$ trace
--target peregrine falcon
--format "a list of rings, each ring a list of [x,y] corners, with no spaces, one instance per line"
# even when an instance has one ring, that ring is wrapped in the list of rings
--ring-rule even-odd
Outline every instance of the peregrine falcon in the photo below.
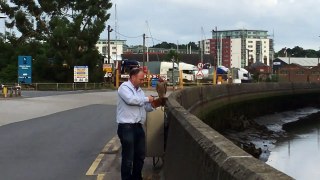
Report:
[[[156,90],[158,94],[159,98],[161,98],[165,97],[167,90],[167,84],[160,76],[158,83],[157,81]]]

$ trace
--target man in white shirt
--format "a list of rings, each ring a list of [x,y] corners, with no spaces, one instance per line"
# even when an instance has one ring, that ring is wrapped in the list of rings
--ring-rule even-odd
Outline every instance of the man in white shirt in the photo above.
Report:
[[[154,97],[150,96],[146,96],[140,87],[144,80],[144,75],[143,71],[137,68],[135,68],[130,71],[130,77],[128,81],[121,84],[118,90],[117,120],[118,126],[118,131],[117,131],[122,147],[122,151],[121,174],[122,180],[142,180],[142,176],[141,172],[143,167],[145,156],[145,134],[142,126],[146,119],[146,111],[152,111],[153,109],[151,104],[154,100]]]

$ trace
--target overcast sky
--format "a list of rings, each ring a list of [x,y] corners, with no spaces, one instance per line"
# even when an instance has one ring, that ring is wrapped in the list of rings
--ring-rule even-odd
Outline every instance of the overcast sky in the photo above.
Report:
[[[299,46],[305,49],[312,49],[319,50],[320,46],[320,13],[319,8],[320,4],[320,0],[113,0],[113,5],[117,5],[117,10],[118,32],[128,37],[118,35],[118,38],[126,40],[128,45],[133,45],[142,44],[142,37],[137,38],[133,38],[145,33],[150,37],[149,28],[153,38],[163,41],[184,44],[191,41],[196,42],[204,38],[211,38],[211,31],[217,26],[217,30],[251,29],[258,30],[267,30],[271,37],[274,33],[275,45],[275,50],[278,51],[283,47],[292,48],[295,46]],[[114,29],[115,23],[115,6],[110,10],[111,16],[108,22]],[[148,46],[159,43],[160,41],[148,39]],[[101,35],[102,39],[107,37],[106,31]],[[115,33],[112,31],[111,38],[115,39]],[[201,26],[204,32],[202,34]]]

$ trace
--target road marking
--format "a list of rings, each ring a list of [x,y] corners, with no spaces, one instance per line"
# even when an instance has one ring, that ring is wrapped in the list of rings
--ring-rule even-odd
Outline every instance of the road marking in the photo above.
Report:
[[[115,144],[115,143],[118,139],[118,136],[117,135],[113,137],[105,146],[101,152],[102,153],[108,153],[111,146]]]
[[[94,173],[101,161],[104,156],[104,154],[99,154],[98,156],[92,164],[86,174],[87,176],[94,175],[95,175]]]
[[[95,174],[95,172],[102,160],[106,154],[116,153],[119,149],[121,145],[119,141],[120,141],[117,135],[115,135],[104,147],[92,164],[86,173],[86,176],[90,176],[97,175],[97,179],[101,180],[104,178],[105,174],[101,173],[97,174]]]
[[[98,174],[97,179],[98,180],[103,180],[105,176],[105,174]]]

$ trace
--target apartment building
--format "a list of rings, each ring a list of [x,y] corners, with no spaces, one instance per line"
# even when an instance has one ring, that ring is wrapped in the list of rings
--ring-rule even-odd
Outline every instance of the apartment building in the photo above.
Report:
[[[110,40],[110,56],[112,60],[115,60],[120,58],[123,53],[124,46],[126,42],[126,40]],[[104,56],[107,57],[108,53],[108,40],[106,39],[101,39],[97,42],[96,46],[97,50]]]
[[[205,44],[209,41],[209,48],[210,46],[209,54],[213,55],[217,61],[217,65],[221,65],[229,67],[243,68],[252,64],[256,62],[260,62],[265,64],[269,66],[273,58],[274,51],[273,46],[273,39],[269,38],[268,31],[262,30],[249,30],[242,29],[238,30],[232,30],[212,31],[212,39],[206,40],[202,42]],[[207,49],[206,45],[204,48]]]

